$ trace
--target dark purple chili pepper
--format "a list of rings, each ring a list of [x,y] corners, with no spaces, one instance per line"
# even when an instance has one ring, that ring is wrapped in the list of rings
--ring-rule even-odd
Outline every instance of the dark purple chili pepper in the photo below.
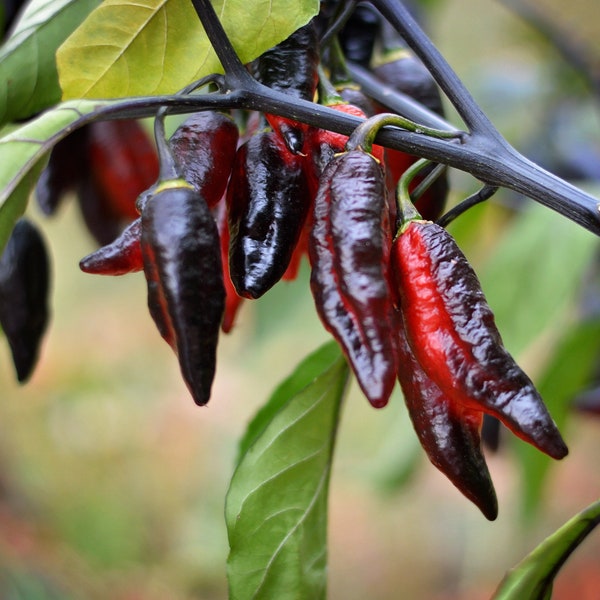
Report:
[[[218,232],[214,218],[204,199],[191,187],[170,187],[166,184],[148,199],[143,207],[141,221],[142,227],[141,244],[144,267],[148,288],[148,304],[150,312],[161,334],[177,354],[183,377],[196,403],[203,406],[209,400],[216,364],[216,351],[220,326],[224,311],[225,299]]]
[[[228,218],[230,237],[229,261],[231,278],[239,295],[248,298],[258,298],[280,280],[287,268],[299,239],[310,204],[310,197],[305,158],[291,152],[275,131],[258,132],[239,148],[227,192]]]
[[[216,206],[225,192],[235,157],[239,134],[237,126],[231,117],[220,111],[203,111],[190,116],[178,127],[169,140],[169,146],[184,178],[193,185],[211,208]]]
[[[331,332],[344,351],[363,391],[373,406],[380,407],[387,403],[395,383],[397,367],[397,352],[393,334],[395,319],[387,273],[391,235],[388,222],[384,172],[379,162],[371,155],[361,150],[355,150],[337,156],[327,164],[320,178],[320,184],[314,204],[313,223],[309,245],[309,256],[312,264],[311,287],[318,313],[326,329]]]
[[[48,301],[50,278],[49,260],[44,240],[36,227],[28,220],[21,218],[16,224],[4,250],[0,258],[0,323],[8,341],[10,347],[18,381],[23,383],[29,378],[38,359],[41,339],[47,327],[49,316]]]

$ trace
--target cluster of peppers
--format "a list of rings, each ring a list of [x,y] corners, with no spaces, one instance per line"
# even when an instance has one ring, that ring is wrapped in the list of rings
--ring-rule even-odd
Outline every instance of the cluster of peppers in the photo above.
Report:
[[[208,110],[194,114],[181,123],[168,140],[165,133],[166,108],[154,120],[158,163],[136,179],[138,190],[127,190],[128,225],[117,234],[96,235],[102,246],[79,262],[83,272],[115,276],[143,270],[147,282],[149,311],[159,331],[177,355],[184,380],[198,406],[208,403],[215,372],[219,332],[230,332],[242,300],[259,298],[281,279],[294,279],[304,254],[311,263],[311,288],[322,324],[339,343],[365,396],[374,407],[385,407],[398,380],[415,430],[430,460],[491,520],[497,516],[497,501],[481,447],[481,429],[484,415],[494,416],[518,436],[555,459],[564,457],[568,450],[532,382],[504,348],[475,273],[450,235],[434,222],[444,209],[447,191],[445,172],[437,170],[437,179],[425,175],[415,157],[373,145],[375,133],[386,120],[385,109],[361,95],[345,69],[342,48],[348,56],[354,51],[343,31],[318,53],[323,24],[321,15],[254,61],[248,69],[260,82],[279,91],[366,119],[350,138],[269,114]],[[384,49],[376,68],[387,71],[382,77],[441,114],[442,106],[434,80],[411,53],[393,36],[379,19],[370,30]],[[54,207],[65,188],[76,189],[83,208],[92,188],[105,214],[127,217],[109,202],[112,178],[95,175],[91,164],[102,165],[101,152],[82,168],[65,174],[57,146],[37,190],[41,207]],[[87,153],[80,153],[81,160],[88,160],[94,131],[81,133]],[[371,65],[374,42],[354,60]],[[146,178],[154,167],[158,173],[149,184]],[[101,167],[99,173],[118,172]],[[128,162],[125,151],[119,162]]]

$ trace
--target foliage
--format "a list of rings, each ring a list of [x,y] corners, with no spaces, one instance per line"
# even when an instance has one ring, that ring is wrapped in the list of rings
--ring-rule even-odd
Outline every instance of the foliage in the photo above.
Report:
[[[154,116],[160,106],[170,106],[173,112],[191,112],[219,102],[222,108],[259,108],[347,134],[355,128],[356,119],[256,88],[236,66],[228,48],[218,47],[213,34],[207,36],[196,14],[199,5],[180,0],[139,3],[87,0],[56,2],[32,0],[0,50],[0,122],[5,128],[0,139],[0,248],[5,244],[17,219],[27,210],[27,203],[52,148],[74,130],[97,120]],[[529,195],[557,212],[535,206],[523,212],[508,210],[497,219],[493,214],[497,207],[473,208],[449,227],[476,261],[479,249],[489,254],[477,268],[508,350],[524,359],[561,431],[569,423],[571,399],[591,382],[595,372],[600,340],[598,315],[581,315],[581,282],[593,266],[597,239],[572,221],[596,233],[599,227],[593,197],[532,166],[505,143],[423,40],[413,39],[428,67],[438,67],[438,80],[467,125],[461,144],[405,130],[385,130],[377,141],[461,168],[489,185],[501,185]],[[330,342],[303,360],[257,412],[241,439],[226,500],[225,519],[230,547],[227,572],[230,598],[325,598],[327,583],[327,534],[330,479],[343,399],[347,396],[348,368],[336,345]],[[213,3],[237,56],[245,64],[282,40],[317,13],[316,1],[253,3],[225,0]],[[493,598],[550,598],[553,579],[568,556],[599,521],[597,502],[564,526],[506,576]],[[522,471],[522,513],[529,519],[540,509],[550,474],[550,461],[517,440],[516,458]],[[0,590],[18,597],[70,597],[67,589],[10,565],[7,579],[0,570]],[[205,76],[225,72],[225,79],[213,79],[219,91],[190,97],[177,91]],[[115,519],[107,518],[115,535],[129,520],[115,508]],[[501,228],[503,234],[490,243],[483,236],[490,213],[495,237]],[[97,531],[98,543],[81,545],[91,555],[103,546],[102,534]],[[141,541],[130,553],[149,563]],[[384,12],[399,4],[382,0],[376,3]],[[401,488],[415,480],[396,473]],[[83,520],[101,509],[93,504]],[[410,458],[411,476],[416,463]],[[490,145],[480,144],[484,136]]]

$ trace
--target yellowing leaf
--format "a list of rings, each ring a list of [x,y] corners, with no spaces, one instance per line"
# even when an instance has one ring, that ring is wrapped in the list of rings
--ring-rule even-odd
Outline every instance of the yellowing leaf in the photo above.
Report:
[[[121,0],[105,0],[66,41],[57,53],[58,72],[64,98],[108,98],[173,93],[196,79],[213,72],[222,72],[222,68],[202,27],[190,0],[138,0],[134,3]],[[216,0],[213,5],[242,62],[248,62],[284,39],[316,14],[320,3],[316,0],[305,0],[290,2],[286,0]]]

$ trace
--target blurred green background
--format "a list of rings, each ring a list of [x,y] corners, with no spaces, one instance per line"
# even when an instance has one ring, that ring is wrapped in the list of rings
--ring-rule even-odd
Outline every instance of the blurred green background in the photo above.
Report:
[[[6,344],[0,345],[0,598],[11,599],[212,600],[226,598],[225,563],[228,549],[222,507],[239,439],[252,415],[303,356],[328,339],[314,312],[306,264],[297,282],[280,284],[259,301],[244,304],[233,333],[221,338],[214,394],[207,408],[195,407],[182,382],[175,357],[158,334],[147,312],[145,283],[141,274],[112,279],[86,275],[78,270],[78,260],[95,248],[72,202],[53,219],[42,219],[32,202],[29,215],[41,224],[50,244],[53,264],[53,317],[38,368],[26,387],[16,385]],[[568,458],[556,465],[503,434],[500,450],[487,456],[500,502],[500,518],[489,524],[423,456],[398,393],[386,409],[374,411],[353,385],[344,409],[331,487],[329,546],[329,597],[334,600],[370,599],[465,600],[489,598],[505,571],[568,518],[600,496],[600,419],[568,410],[573,395],[591,383],[600,363],[598,241],[589,233],[543,209],[503,191],[490,203],[473,209],[451,228],[477,270],[508,347],[544,392],[556,418],[568,420],[562,429],[571,451]],[[509,141],[522,152],[600,196],[600,103],[585,81],[541,35],[499,2],[484,0],[442,0],[428,3],[427,26],[432,38]],[[563,2],[544,0],[535,6],[581,48],[594,66],[600,64],[599,29],[595,0]],[[600,533],[592,534],[559,575],[553,598],[597,599],[600,594]],[[452,172],[454,203],[478,187],[470,177]]]

